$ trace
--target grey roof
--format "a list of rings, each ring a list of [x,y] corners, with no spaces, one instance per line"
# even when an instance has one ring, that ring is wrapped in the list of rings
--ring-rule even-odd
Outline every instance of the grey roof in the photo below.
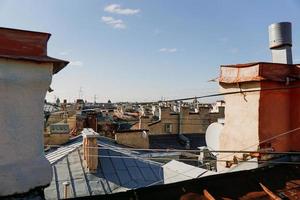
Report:
[[[76,138],[75,138],[72,140],[71,140],[65,145],[53,151],[51,150],[46,152],[46,157],[49,161],[52,165],[53,164],[70,153],[71,152],[79,148],[82,144],[82,137],[80,136]]]
[[[53,171],[53,179],[49,187],[45,188],[45,195],[46,199],[58,199],[63,197],[63,182],[67,181],[70,182],[70,197],[89,196],[99,194],[108,194],[123,191],[130,189],[144,187],[151,185],[163,183],[163,172],[161,164],[141,158],[137,152],[132,152],[127,149],[122,149],[121,146],[114,144],[114,142],[108,139],[100,138],[99,143],[101,147],[98,152],[100,156],[98,168],[96,173],[88,173],[84,167],[82,156],[81,140],[79,137],[77,140],[48,154],[47,157],[51,159]]]
[[[149,135],[149,144],[151,149],[186,149],[184,141],[183,142],[180,138],[178,134],[158,134],[156,135],[152,134],[154,135]],[[198,149],[198,147],[202,146],[206,146],[205,135],[205,134],[194,133],[190,133],[188,134],[181,134],[183,135],[189,140],[190,144],[190,149]]]

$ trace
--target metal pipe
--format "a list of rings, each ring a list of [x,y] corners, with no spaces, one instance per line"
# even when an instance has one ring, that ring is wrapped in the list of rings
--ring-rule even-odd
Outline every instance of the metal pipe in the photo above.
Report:
[[[281,23],[276,23],[272,24],[268,27],[269,31],[269,48],[271,49],[272,55],[272,61],[275,63],[293,64],[292,55],[292,48],[291,50],[292,44],[292,24],[289,22],[279,22]]]

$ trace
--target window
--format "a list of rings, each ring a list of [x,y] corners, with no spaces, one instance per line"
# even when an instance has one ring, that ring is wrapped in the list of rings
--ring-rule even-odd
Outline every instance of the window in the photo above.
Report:
[[[165,124],[165,132],[168,133],[172,133],[172,124]]]

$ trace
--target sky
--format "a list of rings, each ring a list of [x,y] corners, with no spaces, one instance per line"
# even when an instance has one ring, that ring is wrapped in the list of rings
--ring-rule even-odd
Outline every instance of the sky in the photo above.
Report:
[[[53,102],[55,98],[66,99],[71,102],[80,97],[89,101],[106,102],[110,99],[112,102],[129,101],[153,101],[167,99],[199,96],[218,92],[218,83],[209,81],[219,76],[219,65],[243,63],[258,61],[271,61],[271,54],[268,48],[268,25],[275,22],[288,21],[293,23],[293,52],[294,62],[300,63],[300,1],[295,0],[161,0],[33,0],[0,0],[0,26],[5,27],[52,33],[48,46],[48,55],[54,57],[70,61],[69,65],[53,77],[51,88],[55,90],[47,95],[47,100]]]

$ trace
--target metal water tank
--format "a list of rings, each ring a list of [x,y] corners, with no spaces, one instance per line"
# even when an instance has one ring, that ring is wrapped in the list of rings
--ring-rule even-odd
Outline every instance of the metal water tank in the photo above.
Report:
[[[292,46],[292,24],[289,22],[281,22],[277,23],[274,23],[270,25],[269,24],[268,30],[269,28],[269,45],[270,49],[276,48],[287,45],[290,46]]]

